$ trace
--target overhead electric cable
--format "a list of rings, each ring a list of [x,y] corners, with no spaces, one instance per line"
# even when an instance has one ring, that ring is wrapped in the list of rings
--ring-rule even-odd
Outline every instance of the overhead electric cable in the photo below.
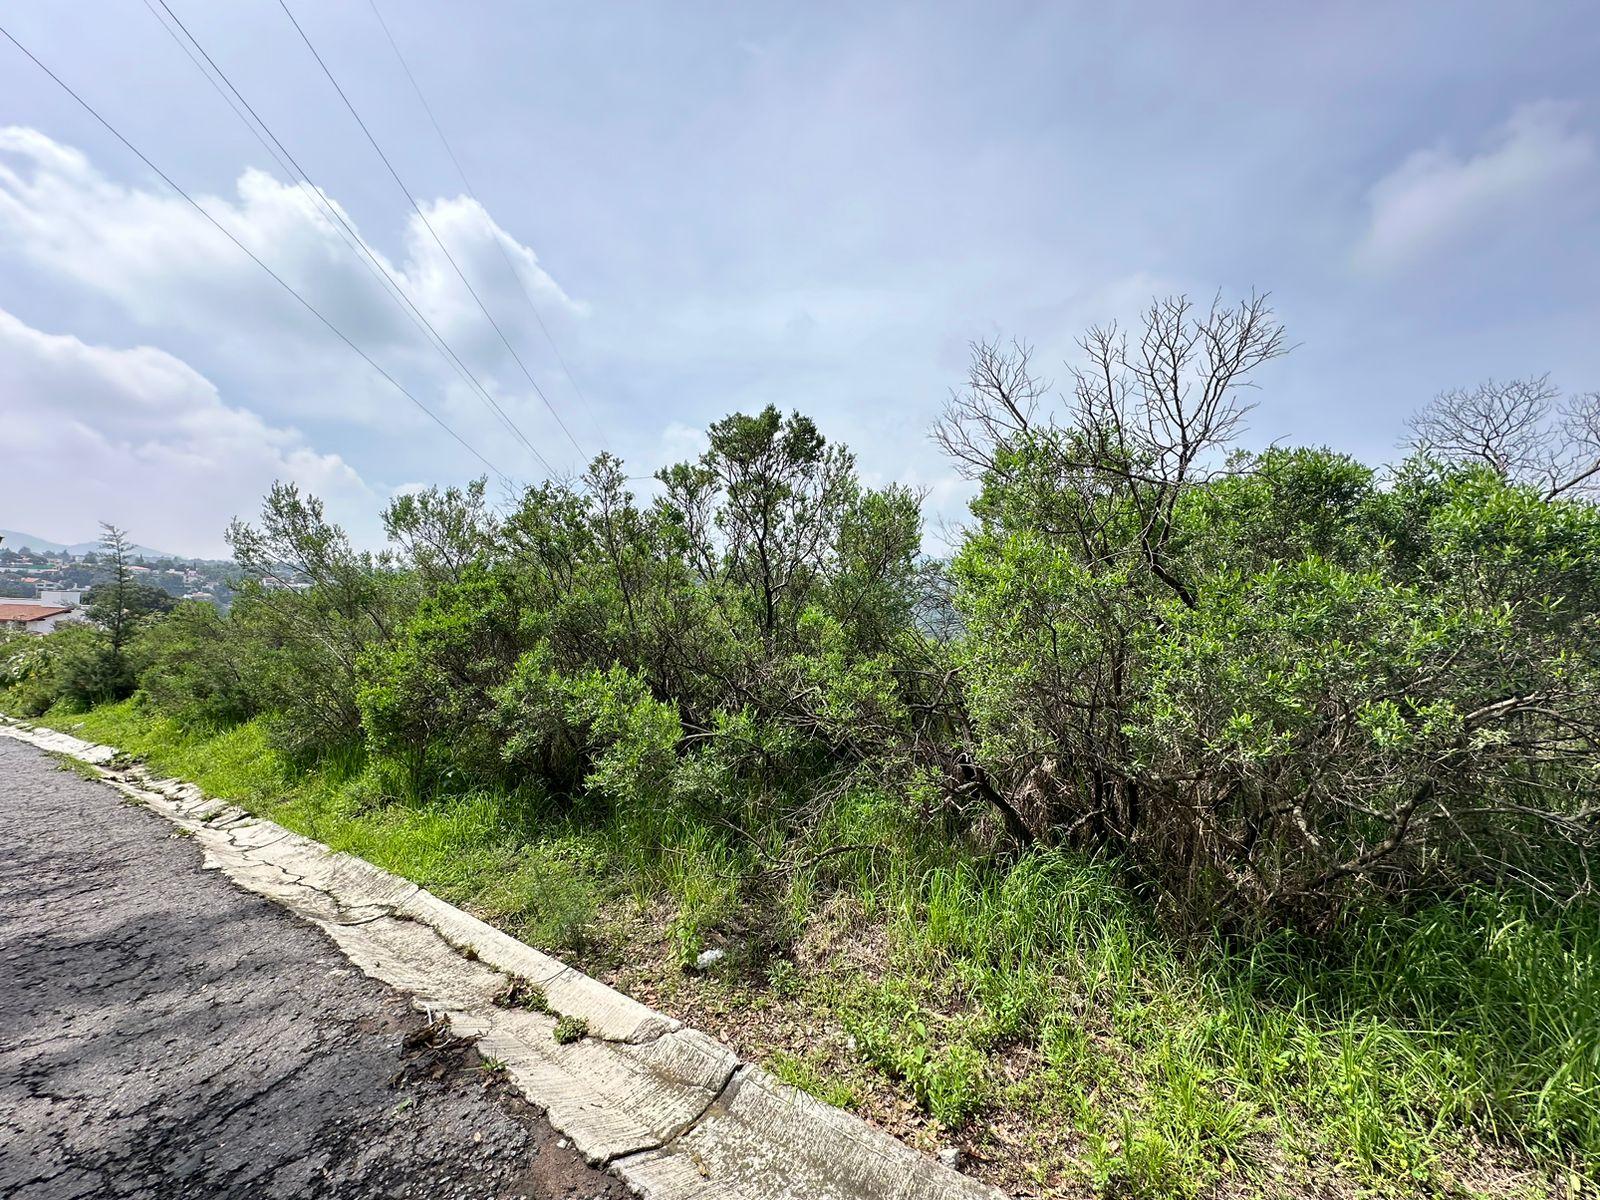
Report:
[[[301,191],[319,205],[333,218],[335,231],[360,256],[360,260],[434,349],[444,355],[459,375],[511,433],[519,439],[550,476],[556,473],[550,464],[400,285],[341,211],[313,181],[298,160],[233,83],[165,0],[155,0],[211,68],[209,72],[155,9],[150,0],[144,2],[168,34],[290,178],[294,179]],[[223,91],[219,78],[233,96]]]
[[[587,417],[602,445],[607,445],[605,434],[583,391],[544,320],[530,289],[499,238],[494,238],[494,244],[511,277],[516,283],[539,327],[585,411]],[[369,4],[395,55],[470,198],[486,211],[452,146],[382,14],[375,0],[369,0]]]
[[[280,6],[380,158],[388,171],[475,302],[529,383],[580,456],[587,456],[518,353],[473,286],[382,148],[338,81],[284,0],[279,0]]]
[[[346,335],[328,318],[202,206],[59,76],[47,66],[4,27],[0,25],[0,33],[165,183],[263,270],[280,286],[398,391],[492,472],[510,485],[511,479],[470,444]]]

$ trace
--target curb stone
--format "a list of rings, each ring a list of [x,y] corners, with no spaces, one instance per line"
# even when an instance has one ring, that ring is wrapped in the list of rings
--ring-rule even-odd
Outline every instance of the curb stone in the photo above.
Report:
[[[508,1077],[593,1164],[606,1166],[647,1200],[1002,1200],[1003,1192],[968,1178],[850,1115],[785,1084],[702,1032],[656,1011],[439,899],[418,885],[207,795],[190,783],[154,777],[141,767],[117,768],[116,749],[0,717],[0,734],[95,765],[109,784],[189,833],[203,849],[205,865],[323,929],[359,970],[403,992],[429,1015],[445,1015],[460,1035],[477,1038],[482,1053],[505,1063]],[[510,975],[544,987],[551,1013],[536,1013],[494,1004]],[[556,1043],[552,1031],[560,1014],[584,1018],[590,1035],[569,1044]]]

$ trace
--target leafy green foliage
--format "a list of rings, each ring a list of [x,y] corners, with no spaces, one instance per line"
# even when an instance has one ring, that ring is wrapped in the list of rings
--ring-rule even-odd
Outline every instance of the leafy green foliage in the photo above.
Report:
[[[58,703],[76,712],[127,696],[135,687],[135,675],[126,658],[114,648],[107,632],[97,626],[68,622],[46,637],[18,633],[0,642],[0,696],[6,707],[24,716],[39,716]]]
[[[1195,322],[1181,306],[1150,315],[1139,356],[1114,339],[1090,340],[1093,367],[1078,376],[1078,405],[1060,425],[1007,400],[1030,389],[1019,359],[988,359],[946,440],[964,449],[981,482],[977,523],[951,565],[966,633],[957,649],[977,738],[975,753],[1031,839],[1093,845],[1125,857],[1161,888],[1169,914],[1192,925],[1330,927],[1347,904],[1492,880],[1528,880],[1545,889],[1571,888],[1600,826],[1600,509],[1585,501],[1551,498],[1482,466],[1406,461],[1388,480],[1338,454],[1301,449],[1216,461],[1241,410],[1229,397],[1246,365],[1269,352],[1276,335],[1257,309]],[[1155,350],[1174,364],[1169,376],[1150,364]]]
[[[185,601],[174,607],[165,619],[148,625],[136,635],[129,649],[141,690],[157,708],[190,723],[231,725],[249,718],[257,712],[249,644],[233,635],[228,621],[207,601]]]
[[[175,598],[162,589],[139,581],[130,581],[119,591],[114,584],[97,584],[84,594],[83,601],[90,619],[107,627],[113,627],[118,620],[126,621],[131,628],[151,618],[170,613],[177,605]]]

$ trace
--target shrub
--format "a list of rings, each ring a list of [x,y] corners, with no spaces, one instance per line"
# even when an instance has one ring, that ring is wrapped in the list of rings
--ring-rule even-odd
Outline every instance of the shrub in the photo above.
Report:
[[[1260,302],[1196,316],[1182,300],[1155,305],[1135,349],[1108,331],[1091,335],[1072,410],[1063,422],[1038,415],[1025,357],[980,347],[971,390],[958,400],[942,436],[981,481],[977,521],[952,565],[965,632],[957,649],[976,734],[975,757],[1022,839],[1111,849],[1161,887],[1169,914],[1194,926],[1331,925],[1350,902],[1415,895],[1478,880],[1533,876],[1560,887],[1600,828],[1592,798],[1600,781],[1600,509],[1585,501],[1553,499],[1482,466],[1407,462],[1389,486],[1343,456],[1304,450],[1218,461],[1244,410],[1235,393],[1280,346],[1280,331]]]
[[[78,712],[125,697],[133,692],[137,680],[128,659],[113,647],[106,632],[95,625],[69,622],[43,637],[24,634],[0,644],[0,690],[5,693],[8,705],[24,716],[38,716],[59,703]]]
[[[211,603],[186,601],[177,605],[164,619],[152,622],[135,635],[128,654],[137,671],[140,689],[159,710],[180,719],[199,724],[231,725],[255,716],[256,704],[248,645],[234,633],[229,621]]]

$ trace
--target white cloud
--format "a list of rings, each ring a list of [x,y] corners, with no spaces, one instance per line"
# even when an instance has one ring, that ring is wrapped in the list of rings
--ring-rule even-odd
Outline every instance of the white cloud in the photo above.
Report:
[[[144,327],[199,335],[232,369],[277,392],[288,412],[355,421],[376,428],[422,428],[414,410],[184,200],[156,184],[150,190],[109,180],[82,154],[31,128],[0,128],[0,249],[109,299]],[[536,442],[544,432],[542,406],[421,218],[410,215],[398,263],[363,240],[376,264],[345,243],[345,233],[305,186],[288,184],[254,168],[238,177],[235,196],[195,196],[209,214],[363,349],[400,378],[439,397],[451,424],[497,429],[482,403],[380,281],[385,275],[404,291]],[[571,298],[539,265],[535,253],[506,233],[476,200],[459,197],[422,203],[425,216],[532,371],[550,370],[535,319],[507,265],[509,259],[552,329],[587,315],[587,306]]]
[[[373,521],[377,502],[372,490],[340,455],[317,452],[295,429],[275,426],[249,410],[225,404],[212,382],[172,355],[148,346],[120,349],[91,345],[75,337],[41,332],[0,309],[0,428],[6,448],[7,484],[0,498],[0,516],[8,527],[71,540],[92,538],[98,520],[112,520],[131,529],[138,542],[177,552],[224,554],[222,531],[231,515],[250,516],[274,479],[292,480],[325,499],[335,517],[357,524]]]
[[[1520,106],[1507,121],[1492,132],[1479,152],[1464,157],[1442,146],[1417,151],[1370,189],[1370,223],[1356,255],[1359,266],[1379,271],[1395,268],[1470,239],[1535,228],[1542,217],[1594,182],[1597,157],[1594,137],[1575,125],[1576,109],[1549,101]]]
[[[709,447],[709,439],[705,430],[674,421],[669,423],[660,435],[658,453],[661,466],[669,466],[684,462],[696,462]]]

